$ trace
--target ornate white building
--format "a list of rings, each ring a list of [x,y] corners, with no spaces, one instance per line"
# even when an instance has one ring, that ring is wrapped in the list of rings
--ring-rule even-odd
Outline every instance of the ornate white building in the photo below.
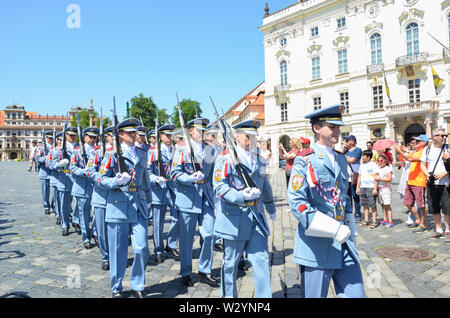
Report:
[[[316,109],[336,104],[345,104],[343,135],[353,134],[357,137],[359,146],[364,149],[367,141],[388,138],[401,142],[408,141],[412,135],[423,133],[431,134],[432,129],[439,127],[450,128],[450,98],[449,94],[450,52],[443,47],[450,47],[450,0],[304,0],[296,3],[282,10],[269,14],[267,6],[263,24],[259,28],[264,34],[265,66],[265,114],[274,114],[265,118],[265,135],[272,138],[273,163],[277,164],[278,152],[277,141],[288,138],[312,137],[311,126],[304,116]],[[436,89],[432,70],[445,82]]]

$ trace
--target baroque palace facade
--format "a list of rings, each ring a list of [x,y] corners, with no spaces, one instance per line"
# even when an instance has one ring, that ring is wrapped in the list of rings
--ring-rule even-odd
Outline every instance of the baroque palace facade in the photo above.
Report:
[[[260,30],[264,33],[265,73],[265,113],[274,114],[265,119],[264,135],[272,138],[273,165],[278,163],[278,142],[302,136],[312,138],[311,124],[303,117],[316,109],[340,103],[345,106],[343,118],[346,126],[341,129],[343,137],[350,134],[357,136],[358,145],[364,150],[366,141],[389,138],[398,142],[408,142],[411,136],[424,133],[430,136],[433,129],[439,127],[450,129],[450,102],[449,89],[450,77],[450,0],[304,0],[271,14],[267,5]]]

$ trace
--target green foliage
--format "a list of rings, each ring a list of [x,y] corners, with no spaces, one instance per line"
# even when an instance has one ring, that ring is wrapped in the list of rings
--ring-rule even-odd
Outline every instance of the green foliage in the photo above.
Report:
[[[183,99],[180,103],[181,108],[183,113],[183,117],[186,124],[191,120],[197,117],[196,112],[196,108],[197,110],[198,117],[201,117],[202,111],[200,107],[200,102],[194,100],[188,99]],[[175,105],[171,118],[172,119],[172,123],[176,125],[178,127],[180,127],[179,114],[177,109]]]
[[[150,130],[154,129],[155,125],[156,113],[156,104],[153,102],[152,97],[144,97],[143,93],[141,93],[137,96],[131,98],[131,106],[129,110],[130,116],[139,120],[142,118],[143,124]],[[169,117],[166,111],[166,109],[162,109],[158,107],[159,109],[158,116],[159,114],[159,124],[160,126],[166,123]]]
[[[79,112],[78,111],[78,115],[80,120],[80,126],[84,129],[88,127],[89,127],[90,122],[89,117],[90,114],[88,110],[83,110]],[[75,113],[74,116],[71,122],[71,126],[76,127],[77,127],[77,117]],[[95,116],[96,118],[97,114],[94,110],[93,115],[94,118]]]

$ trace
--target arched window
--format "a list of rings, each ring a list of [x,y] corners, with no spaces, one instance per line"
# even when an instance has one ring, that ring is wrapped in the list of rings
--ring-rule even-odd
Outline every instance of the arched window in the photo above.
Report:
[[[372,65],[379,64],[383,63],[382,62],[382,58],[381,41],[381,37],[379,33],[375,33],[370,37],[371,49],[371,61]]]
[[[281,84],[282,86],[287,85],[287,64],[285,60],[284,60],[280,62],[280,66]]]
[[[407,55],[411,55],[419,53],[419,29],[417,23],[414,22],[409,24],[406,28],[406,33],[407,51]]]

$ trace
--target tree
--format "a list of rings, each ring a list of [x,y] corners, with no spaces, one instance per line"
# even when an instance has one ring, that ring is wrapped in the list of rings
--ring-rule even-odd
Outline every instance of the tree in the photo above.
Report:
[[[82,128],[83,129],[88,128],[90,123],[90,114],[88,110],[83,110],[79,112],[78,111],[78,115],[80,120],[80,124]],[[71,122],[71,124],[72,126],[77,127],[77,117],[75,113],[74,116]],[[97,115],[96,111],[93,112],[93,116],[94,118],[99,115]]]
[[[180,103],[181,108],[183,113],[183,117],[186,124],[191,120],[197,117],[201,117],[202,111],[200,107],[200,102],[194,100],[188,99],[183,99]],[[179,115],[177,107],[175,106],[171,117],[172,121],[176,126],[180,127]]]
[[[140,95],[131,98],[130,116],[139,120],[142,118],[143,123],[149,130],[154,129],[155,125],[156,113],[156,105],[153,101],[151,97],[144,97],[143,93],[138,94]],[[161,126],[166,123],[169,117],[165,109],[159,108],[159,125]]]

